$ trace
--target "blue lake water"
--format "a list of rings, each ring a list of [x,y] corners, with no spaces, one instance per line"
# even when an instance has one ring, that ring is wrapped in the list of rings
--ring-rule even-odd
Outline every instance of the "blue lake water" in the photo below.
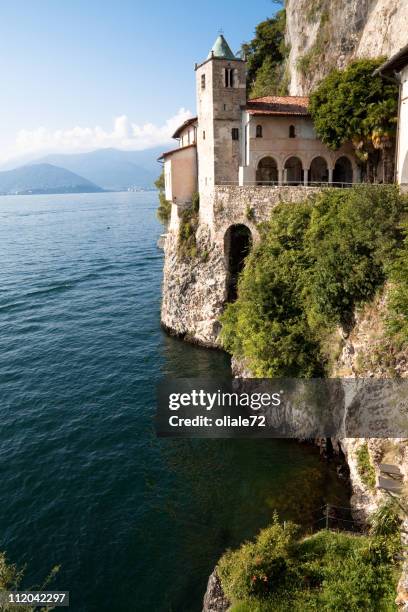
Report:
[[[155,245],[162,228],[155,219],[156,193],[112,193],[100,194],[0,197],[0,550],[5,550],[11,562],[26,566],[24,587],[40,584],[54,565],[62,565],[52,587],[71,591],[71,611],[199,611],[208,576],[217,559],[228,546],[235,546],[267,524],[275,508],[285,517],[300,521],[312,520],[314,510],[327,500],[343,501],[346,493],[337,481],[332,468],[321,461],[315,449],[285,441],[207,440],[182,441],[156,440],[153,429],[156,383],[164,374],[189,377],[229,374],[229,361],[223,353],[194,347],[163,334],[159,324],[162,253]]]

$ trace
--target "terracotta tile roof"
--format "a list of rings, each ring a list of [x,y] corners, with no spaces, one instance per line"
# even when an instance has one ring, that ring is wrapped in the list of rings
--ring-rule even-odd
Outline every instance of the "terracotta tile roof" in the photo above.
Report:
[[[178,138],[184,129],[192,124],[197,121],[197,117],[193,117],[189,119],[188,119],[180,126],[177,129],[174,133],[172,137],[173,138]]]
[[[248,100],[247,104],[244,108],[249,114],[258,115],[298,115],[305,116],[309,115],[308,111],[309,97],[293,96],[267,96]]]
[[[163,158],[181,151],[194,147],[196,147],[196,143],[191,143],[193,144],[186,145],[182,147],[178,147],[168,151],[164,152],[158,157],[158,161],[162,160]]]

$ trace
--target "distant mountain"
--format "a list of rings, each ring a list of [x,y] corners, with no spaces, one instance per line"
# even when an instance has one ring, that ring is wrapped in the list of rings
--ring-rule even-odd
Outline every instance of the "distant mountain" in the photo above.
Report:
[[[0,194],[22,194],[81,193],[86,193],[99,192],[104,191],[99,186],[81,176],[63,168],[46,163],[22,166],[13,170],[0,172]]]
[[[39,163],[47,163],[59,166],[85,177],[92,182],[107,190],[122,191],[133,187],[150,189],[154,187],[154,182],[160,173],[160,167],[156,160],[165,147],[161,147],[139,151],[124,151],[112,148],[102,149],[87,153],[71,154],[51,154],[38,160]]]

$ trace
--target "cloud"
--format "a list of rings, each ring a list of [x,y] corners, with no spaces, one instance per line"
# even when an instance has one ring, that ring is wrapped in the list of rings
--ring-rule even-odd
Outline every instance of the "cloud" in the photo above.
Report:
[[[117,116],[113,122],[113,129],[109,132],[98,126],[92,127],[83,127],[77,126],[70,129],[61,129],[53,131],[43,127],[32,130],[20,130],[17,135],[13,155],[24,155],[36,153],[62,152],[66,153],[88,151],[101,148],[112,147],[123,149],[140,150],[169,143],[172,135],[178,126],[191,117],[192,113],[184,108],[180,108],[176,115],[170,118],[161,126],[150,123],[139,125],[130,121],[126,115]]]

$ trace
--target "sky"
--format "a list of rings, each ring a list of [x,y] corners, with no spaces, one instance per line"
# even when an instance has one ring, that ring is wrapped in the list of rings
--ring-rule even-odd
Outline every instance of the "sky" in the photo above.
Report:
[[[175,128],[195,112],[194,63],[205,59],[221,28],[233,51],[238,51],[242,42],[250,40],[258,23],[274,14],[277,8],[272,0],[254,0],[250,2],[235,0],[206,0],[198,5],[190,0],[155,1],[105,0],[2,0],[0,10],[0,73],[1,77],[0,110],[0,163],[11,158],[40,155],[50,152],[77,152],[112,146],[125,149],[141,149],[166,144]]]

